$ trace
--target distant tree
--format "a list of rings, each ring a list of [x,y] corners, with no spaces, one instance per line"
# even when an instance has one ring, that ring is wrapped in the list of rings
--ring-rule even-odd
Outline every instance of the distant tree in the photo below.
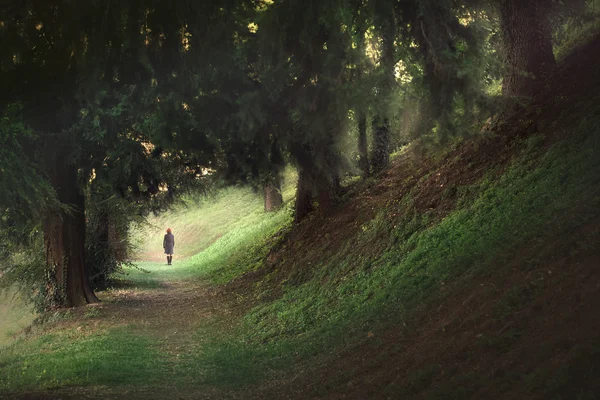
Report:
[[[291,128],[288,132],[280,132],[279,143],[289,154],[299,173],[295,210],[296,220],[300,221],[311,212],[317,203],[322,213],[326,216],[333,204],[339,187],[339,180],[343,166],[343,158],[338,145],[345,130],[348,113],[352,106],[345,84],[349,79],[349,70],[352,35],[351,31],[353,15],[347,12],[352,9],[350,1],[337,2],[325,1],[290,1],[274,3],[265,9],[258,20],[258,39],[261,44],[260,79],[266,90],[279,106],[278,119],[290,122],[282,124]]]
[[[269,183],[264,184],[263,188],[264,200],[264,207],[265,211],[269,212],[278,210],[283,204],[283,198],[281,190],[281,182],[279,176],[275,176]]]
[[[368,153],[368,134],[367,117],[371,103],[372,93],[372,88],[369,76],[373,74],[373,66],[367,54],[366,34],[372,24],[372,16],[364,8],[365,4],[360,2],[356,4],[357,9],[354,13],[354,23],[355,39],[354,39],[356,50],[353,54],[355,58],[353,62],[355,70],[353,77],[352,82],[356,89],[356,96],[359,97],[354,109],[355,121],[357,125],[358,135],[357,139],[358,161],[358,166],[364,179],[371,175],[371,166]]]

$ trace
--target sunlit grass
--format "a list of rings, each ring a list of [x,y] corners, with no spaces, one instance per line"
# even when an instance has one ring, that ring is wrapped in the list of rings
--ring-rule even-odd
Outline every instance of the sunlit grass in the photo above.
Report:
[[[131,281],[138,285],[158,287],[161,281],[209,278],[216,282],[225,282],[243,271],[247,270],[252,263],[260,263],[268,250],[268,242],[273,235],[284,227],[291,223],[292,215],[289,203],[277,212],[265,213],[262,208],[257,208],[240,218],[227,230],[208,248],[191,257],[183,259],[175,259],[172,266],[166,265],[166,261],[162,262],[140,261],[135,264],[140,269],[130,268],[124,268],[125,275],[121,275],[117,279]]]
[[[195,198],[187,197],[183,204],[170,211],[156,217],[151,217],[146,225],[133,230],[132,234],[133,242],[139,245],[138,253],[143,259],[156,261],[163,260],[162,241],[167,227],[171,227],[176,238],[175,259],[186,258],[197,254],[210,247],[229,232],[246,229],[249,225],[261,220],[264,215],[264,204],[262,192],[254,190],[248,187],[230,187],[205,195],[199,195]],[[288,168],[283,175],[282,193],[285,202],[289,202],[295,194],[296,174],[294,168]]]
[[[0,348],[6,345],[12,341],[15,334],[20,332],[31,324],[35,316],[30,308],[21,297],[17,297],[11,292],[5,292],[0,294]]]

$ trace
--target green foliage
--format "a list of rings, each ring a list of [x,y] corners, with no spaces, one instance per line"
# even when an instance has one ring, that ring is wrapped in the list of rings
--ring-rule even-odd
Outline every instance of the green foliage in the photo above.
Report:
[[[598,10],[596,15],[592,15],[587,19],[583,21],[574,19],[570,19],[562,25],[560,29],[555,35],[555,41],[554,52],[557,60],[563,60],[566,56],[589,43],[593,39],[600,33],[600,10]]]
[[[0,108],[0,230],[2,234],[0,247],[9,245],[5,240],[10,240],[12,244],[26,244],[28,235],[37,227],[37,220],[47,208],[55,204],[55,192],[45,177],[36,159],[38,155],[34,150],[39,137],[23,121],[23,105],[16,103]]]
[[[90,200],[87,212],[86,231],[86,268],[90,282],[95,287],[105,287],[109,285],[112,276],[121,271],[124,265],[132,265],[130,255],[133,246],[128,233],[130,225],[138,222],[141,217],[135,213],[140,209],[116,195],[100,200],[98,194],[90,190]]]
[[[418,113],[428,130],[441,136],[457,133],[489,105],[485,87],[495,83],[499,71],[495,62],[497,28],[489,14],[444,2],[426,0],[391,4],[345,1],[284,1],[258,7],[254,2],[235,2],[219,8],[216,2],[183,8],[142,1],[113,8],[96,1],[76,9],[57,2],[24,3],[1,24],[0,75],[9,84],[2,94],[2,118],[0,122],[0,288],[32,290],[47,304],[44,282],[53,272],[45,271],[39,226],[46,206],[53,203],[54,191],[44,177],[43,165],[57,161],[48,144],[67,149],[65,162],[76,166],[89,201],[88,263],[92,277],[103,281],[123,263],[105,236],[109,217],[115,218],[125,232],[133,216],[166,209],[177,195],[205,182],[207,168],[228,179],[261,182],[279,172],[288,152],[302,172],[307,171],[331,184],[345,168],[341,151],[350,110],[398,103],[364,94],[390,77],[379,67],[357,79],[354,68],[365,60],[358,50],[370,23],[388,43],[399,44],[392,58],[401,56],[406,65],[402,90],[380,96],[423,97],[427,103]],[[440,222],[417,212],[410,197],[397,206],[405,217],[393,224],[383,209],[341,253],[309,266],[303,266],[284,283],[281,297],[253,308],[231,336],[213,338],[204,351],[188,360],[190,366],[207,365],[206,382],[225,385],[253,383],[264,373],[334,346],[390,321],[409,320],[419,305],[434,300],[443,285],[488,271],[500,261],[509,259],[518,244],[544,234],[551,218],[574,208],[581,197],[597,206],[598,194],[587,190],[597,184],[598,120],[583,120],[579,135],[540,156],[541,135],[525,141],[522,153],[499,178],[491,177],[467,187],[454,187],[446,196],[459,196],[458,208]],[[163,227],[173,226],[184,256],[199,253],[182,262],[180,268],[158,269],[169,280],[202,275],[221,285],[259,268],[292,220],[289,208],[265,216],[259,196],[243,189],[229,189],[220,200],[227,208],[205,201],[187,201],[190,211],[155,219],[161,241]],[[37,342],[19,342],[2,354],[0,389],[49,388],[66,385],[123,384],[157,379],[163,359],[153,351],[153,342],[124,331],[80,337],[77,333],[42,336]],[[508,292],[496,311],[501,317],[527,304],[535,290],[530,285]],[[558,54],[598,29],[596,20],[578,29],[566,24]],[[418,390],[428,385],[437,370],[417,371],[407,390]],[[132,270],[129,276],[145,288],[158,288],[161,282],[141,270]],[[359,27],[356,18],[373,5],[371,19]],[[257,35],[247,28],[259,9]],[[358,255],[354,246],[382,251]],[[519,332],[509,332],[495,347],[513,339]],[[389,36],[391,22],[398,24],[395,39]],[[461,24],[461,17],[474,17],[471,24]],[[148,230],[140,229],[137,236],[147,236]]]
[[[31,240],[30,236],[61,207],[65,213],[72,204],[57,204],[54,194],[60,188],[61,202],[70,203],[78,191],[88,191],[87,202],[91,227],[87,248],[90,258],[89,269],[95,284],[102,284],[120,262],[102,237],[106,227],[104,215],[116,208],[105,207],[111,200],[128,201],[127,211],[113,216],[126,218],[121,224],[126,227],[134,215],[163,210],[186,190],[204,185],[206,179],[200,179],[203,171],[215,158],[213,153],[188,155],[173,147],[169,138],[190,129],[189,120],[179,113],[178,124],[171,124],[172,118],[159,118],[172,110],[160,91],[169,85],[168,78],[180,72],[164,64],[163,55],[175,60],[170,44],[161,39],[180,37],[182,25],[172,24],[181,16],[166,12],[161,5],[141,2],[116,5],[93,2],[76,8],[66,2],[3,4],[0,31],[0,79],[5,83],[0,98],[2,117],[0,139],[0,229],[4,238],[26,246]],[[78,172],[77,182],[55,171],[59,165]],[[69,260],[69,268],[83,268],[84,254]],[[24,251],[16,247],[5,251],[6,244],[1,243],[2,255]],[[53,285],[41,286],[45,291],[52,291]],[[64,249],[53,249],[62,254],[68,252]],[[196,131],[186,137],[199,137]],[[56,274],[46,271],[50,280]],[[202,142],[201,147],[208,149],[208,143]],[[204,17],[203,13],[187,17]],[[175,41],[175,47],[184,45]],[[49,298],[61,297],[49,294]]]
[[[40,232],[36,232],[32,235],[31,242],[25,245],[17,246],[11,245],[9,240],[4,243],[9,243],[6,248],[7,254],[0,264],[0,294],[10,293],[16,291],[18,296],[37,312],[45,310],[53,301],[53,294],[49,293],[44,289],[50,278],[49,273],[46,268],[42,239]]]
[[[3,322],[0,325],[0,348],[5,346],[12,341],[13,337],[32,323],[34,316],[31,310],[31,306],[27,302],[22,296],[18,296],[14,291],[6,290],[0,294],[0,320]]]

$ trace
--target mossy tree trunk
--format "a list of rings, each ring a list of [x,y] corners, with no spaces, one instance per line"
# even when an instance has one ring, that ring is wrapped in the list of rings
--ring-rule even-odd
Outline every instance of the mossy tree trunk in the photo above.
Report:
[[[531,96],[541,88],[544,82],[553,71],[556,64],[552,46],[552,39],[548,16],[551,0],[502,0],[500,7],[503,39],[506,62],[508,70],[503,82],[503,93],[508,96]]]

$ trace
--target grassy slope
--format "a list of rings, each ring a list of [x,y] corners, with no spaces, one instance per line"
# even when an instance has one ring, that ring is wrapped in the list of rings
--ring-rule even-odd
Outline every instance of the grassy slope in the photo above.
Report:
[[[181,205],[174,210],[148,220],[147,224],[136,229],[132,233],[133,242],[138,244],[139,249],[137,258],[142,260],[163,261],[162,241],[166,228],[171,227],[176,238],[175,259],[189,257],[197,254],[210,247],[218,241],[226,232],[242,231],[249,225],[256,223],[261,223],[263,214],[262,193],[256,192],[248,188],[239,188],[235,187],[220,190],[207,196],[195,199],[189,198]],[[295,178],[295,172],[290,169],[285,172],[284,176],[283,191],[284,201],[288,201],[293,197]]]

